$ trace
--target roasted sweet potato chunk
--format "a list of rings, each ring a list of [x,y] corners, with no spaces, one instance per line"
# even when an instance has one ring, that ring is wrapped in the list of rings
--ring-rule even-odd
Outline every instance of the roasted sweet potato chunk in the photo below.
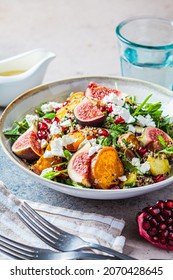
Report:
[[[45,168],[53,167],[51,166],[62,162],[62,159],[60,157],[56,156],[54,156],[50,158],[45,158],[43,153],[43,155],[37,160],[37,161],[33,166],[32,168],[34,172],[35,173],[39,175],[41,174],[42,170],[47,169]],[[50,143],[49,143],[46,149],[46,150],[50,151],[51,147],[50,149]],[[56,135],[53,135],[55,136],[51,139],[53,139],[60,136]]]
[[[91,162],[90,179],[92,183],[96,188],[103,189],[107,189],[111,188],[112,185],[118,184],[119,180],[117,179],[124,174],[124,168],[122,163],[115,148],[111,147],[105,147],[98,151],[98,153],[92,158]]]

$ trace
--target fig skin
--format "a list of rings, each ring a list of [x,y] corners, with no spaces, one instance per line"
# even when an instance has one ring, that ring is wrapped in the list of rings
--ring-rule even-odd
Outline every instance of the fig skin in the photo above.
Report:
[[[36,125],[33,124],[29,129],[16,140],[12,146],[12,151],[19,157],[23,159],[29,160],[34,160],[38,158],[43,154],[43,150],[41,149],[41,145],[37,135],[37,130]]]
[[[103,125],[106,119],[106,117],[97,106],[92,101],[87,98],[84,98],[74,109],[74,115],[77,122],[78,123],[83,126],[91,126],[98,127]]]
[[[90,187],[91,185],[90,181],[89,180],[89,172],[90,168],[91,158],[89,155],[89,150],[91,146],[91,145],[88,141],[84,146],[75,153],[71,158],[68,164],[67,169],[69,177],[75,182],[80,183],[87,187]]]
[[[146,146],[150,143],[156,141],[158,141],[158,136],[162,136],[165,141],[165,142],[169,142],[169,143],[173,144],[173,141],[171,137],[166,133],[162,130],[158,128],[152,127],[146,127],[142,135],[138,137],[138,140],[143,144],[141,145]]]

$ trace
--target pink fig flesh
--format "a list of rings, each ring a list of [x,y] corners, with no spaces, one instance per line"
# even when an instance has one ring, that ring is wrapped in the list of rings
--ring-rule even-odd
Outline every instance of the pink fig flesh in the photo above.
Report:
[[[155,205],[148,207],[144,208],[137,216],[138,230],[139,228],[139,234],[149,242],[155,246],[168,250],[173,250],[173,200],[165,200],[167,201],[158,200]]]
[[[101,111],[93,102],[86,98],[85,98],[75,107],[74,112],[74,114],[77,122],[83,126],[102,126],[105,121],[106,117]]]
[[[98,84],[93,82],[90,82],[86,90],[85,95],[85,96],[89,98],[93,98],[98,100],[102,100],[106,95],[108,95],[113,92],[114,93],[119,96],[122,94],[118,91],[119,90],[109,88]]]
[[[75,182],[83,184],[85,186],[90,187],[91,185],[89,179],[90,166],[91,162],[91,158],[89,155],[89,149],[91,146],[89,142],[87,143],[73,155],[68,164],[67,170],[68,170],[69,177]]]
[[[173,144],[173,141],[171,137],[166,133],[162,130],[158,128],[152,127],[146,127],[142,135],[139,137],[138,138],[139,141],[142,142],[143,146],[145,146],[152,142],[158,141],[158,136],[162,136],[165,142],[169,142],[169,143]]]
[[[32,125],[27,131],[18,138],[12,146],[12,151],[19,157],[23,159],[29,160],[33,160],[36,159],[43,154],[43,150],[41,148],[40,140],[38,139],[37,132],[35,125]]]

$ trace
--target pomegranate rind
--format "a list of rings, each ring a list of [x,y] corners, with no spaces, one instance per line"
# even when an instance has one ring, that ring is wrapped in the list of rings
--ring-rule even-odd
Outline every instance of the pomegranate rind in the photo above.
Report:
[[[86,98],[85,98],[75,107],[74,111],[74,115],[77,122],[83,126],[102,126],[106,119],[106,117],[96,105],[90,100]]]
[[[166,133],[162,130],[158,128],[152,127],[146,127],[143,133],[139,138],[138,136],[138,140],[144,145],[142,146],[146,146],[150,143],[156,141],[158,141],[158,136],[162,136],[165,141],[165,142],[169,142],[173,144],[173,141],[171,137]]]
[[[33,160],[39,158],[43,153],[43,151],[41,147],[40,141],[38,138],[37,133],[37,129],[35,125],[33,124],[29,129],[16,140],[12,146],[12,151],[19,157],[23,159],[29,160]]]
[[[98,84],[93,82],[90,82],[85,92],[85,96],[89,98],[95,98],[93,99],[101,100],[106,96],[113,92],[114,93],[119,96],[122,94],[118,91],[119,90],[109,88]]]
[[[173,250],[173,246],[161,244],[162,243],[155,242],[151,239],[147,232],[143,227],[142,225],[143,225],[144,218],[146,213],[145,212],[141,212],[143,213],[138,214],[137,219],[138,227],[139,235],[145,239],[146,240],[153,245],[166,250]]]
[[[80,183],[85,186],[88,187],[92,186],[89,180],[89,174],[90,168],[91,158],[89,155],[89,150],[91,146],[91,145],[88,141],[85,145],[74,154],[68,163],[67,169],[69,177],[75,182]]]

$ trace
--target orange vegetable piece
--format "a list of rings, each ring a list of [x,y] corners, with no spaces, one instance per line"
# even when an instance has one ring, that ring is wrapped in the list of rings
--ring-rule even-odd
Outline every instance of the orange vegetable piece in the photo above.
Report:
[[[92,158],[91,162],[90,179],[92,184],[97,188],[102,189],[107,189],[111,188],[112,185],[118,184],[119,180],[117,179],[124,174],[124,168],[122,163],[115,148],[111,147],[105,147],[98,151],[98,153]]]

